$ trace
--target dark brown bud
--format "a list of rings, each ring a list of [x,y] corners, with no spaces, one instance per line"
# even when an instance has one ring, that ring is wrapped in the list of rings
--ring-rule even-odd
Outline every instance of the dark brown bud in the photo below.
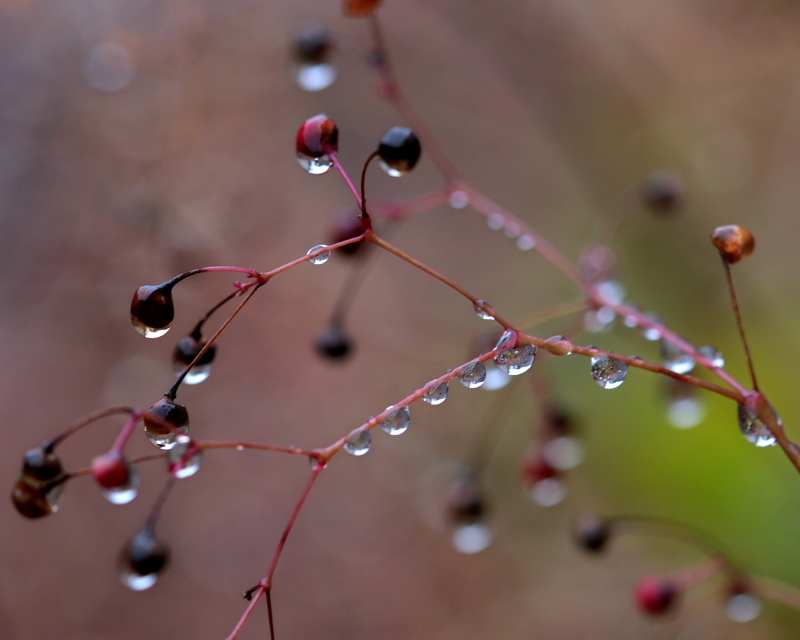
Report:
[[[60,496],[63,489],[63,484],[57,481],[46,483],[40,483],[29,477],[22,476],[16,484],[12,492],[12,502],[19,513],[27,518],[36,519],[55,513],[58,509]]]
[[[582,548],[589,552],[598,553],[605,549],[611,533],[611,529],[607,521],[595,515],[586,515],[580,521],[576,530],[576,537],[578,542]]]
[[[729,225],[716,228],[711,237],[712,243],[716,246],[724,260],[729,264],[733,264],[751,255],[755,247],[755,241],[753,236],[750,231],[743,227],[736,225]]]
[[[189,432],[189,419],[187,410],[185,406],[177,403],[165,396],[151,407],[143,416],[145,432],[149,440],[156,446],[162,449],[171,449],[174,445],[178,434]]]
[[[59,458],[53,451],[48,450],[43,447],[37,447],[26,452],[23,464],[22,474],[38,481],[52,481],[63,474],[63,468]]]
[[[675,213],[682,207],[685,195],[685,186],[683,180],[678,174],[668,171],[656,171],[648,177],[642,188],[642,199],[646,207],[655,214],[668,215]]]
[[[345,359],[351,354],[353,345],[352,341],[339,323],[332,323],[323,330],[321,334],[317,337],[315,344],[315,348],[320,355],[328,359],[341,361]]]
[[[160,285],[139,287],[134,295],[131,305],[131,319],[133,325],[139,333],[149,338],[156,338],[162,336],[169,330],[174,318],[174,307],[172,296],[173,283],[169,282]]]
[[[331,245],[357,237],[364,233],[364,226],[359,217],[361,211],[349,209],[340,213],[336,218],[330,227],[328,233],[328,244]],[[345,256],[351,256],[361,252],[366,245],[362,242],[358,242],[353,244],[345,245],[338,249],[337,254]]]
[[[307,64],[320,64],[326,62],[328,58],[332,44],[329,33],[322,27],[315,26],[307,28],[299,33],[294,43],[294,56],[300,63]]]
[[[404,127],[393,127],[384,136],[380,143],[378,150],[382,168],[390,175],[394,177],[399,177],[408,173],[416,166],[421,154],[421,146],[417,137],[411,129]]]

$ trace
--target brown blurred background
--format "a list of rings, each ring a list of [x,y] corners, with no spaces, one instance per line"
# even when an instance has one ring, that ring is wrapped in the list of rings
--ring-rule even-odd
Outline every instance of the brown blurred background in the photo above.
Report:
[[[339,123],[342,161],[354,172],[398,116],[374,94],[374,76],[357,58],[336,51],[337,83],[316,94],[298,88],[290,48],[297,31],[323,23],[346,40],[367,42],[367,23],[341,17],[339,2],[0,0],[0,326],[3,356],[0,485],[13,486],[23,452],[92,410],[118,403],[150,406],[172,383],[169,355],[176,340],[227,290],[231,279],[220,274],[194,278],[178,287],[176,327],[162,340],[144,340],[129,327],[128,306],[134,289],[209,263],[272,269],[326,240],[327,224],[352,198],[336,175],[310,176],[298,169],[292,144],[302,120],[323,111]],[[761,382],[796,440],[800,404],[794,385],[800,348],[797,235],[800,224],[800,8],[780,0],[387,1],[380,17],[406,94],[469,181],[540,230],[574,260],[621,216],[626,220],[614,241],[629,296],[697,344],[713,343],[725,352],[733,374],[747,379],[716,255],[706,238],[718,224],[743,223],[755,232],[759,250],[735,271]],[[336,457],[304,509],[277,574],[274,596],[278,637],[366,640],[797,638],[798,614],[769,603],[758,621],[739,626],[726,620],[713,587],[690,593],[678,614],[658,622],[642,618],[629,595],[644,573],[673,570],[700,557],[687,546],[639,536],[624,537],[602,558],[586,558],[573,547],[569,531],[574,518],[585,509],[676,517],[719,537],[748,570],[800,584],[800,480],[778,450],[756,450],[737,433],[733,404],[709,397],[705,423],[682,432],[667,425],[661,381],[638,371],[617,391],[603,391],[591,381],[586,361],[575,357],[538,363],[581,426],[588,461],[568,476],[570,498],[549,510],[531,504],[518,472],[537,414],[525,392],[515,395],[485,477],[495,543],[474,557],[456,553],[442,519],[446,485],[476,429],[495,405],[491,392],[456,388],[442,407],[414,406],[409,434],[394,439],[376,432],[373,451],[363,458]],[[308,472],[307,461],[274,454],[211,452],[197,477],[178,483],[158,528],[173,550],[172,566],[152,590],[134,594],[120,585],[114,570],[118,548],[140,527],[164,477],[161,464],[143,466],[141,496],[126,508],[110,506],[88,478],[68,484],[59,514],[42,521],[23,521],[7,502],[0,519],[0,638],[7,640],[223,639],[244,609],[241,593],[261,578]],[[301,266],[272,281],[224,336],[210,381],[182,391],[196,436],[323,446],[449,368],[465,361],[471,338],[486,326],[458,296],[391,257],[375,259],[348,322],[358,353],[343,367],[318,360],[310,344],[326,319],[349,265],[335,257],[323,267]],[[472,211],[442,208],[407,222],[391,236],[396,243],[515,318],[578,295],[565,279],[535,255],[524,253]],[[689,195],[680,216],[659,218],[646,212],[634,197],[647,175],[665,167],[682,175]],[[370,197],[406,197],[442,185],[428,156],[416,172],[401,181],[370,172]],[[111,444],[119,424],[111,420],[83,433],[61,449],[67,467],[75,470]],[[656,347],[621,326],[582,341],[654,359]],[[263,638],[267,628],[261,606],[241,638]],[[153,450],[143,438],[132,443],[132,453]]]

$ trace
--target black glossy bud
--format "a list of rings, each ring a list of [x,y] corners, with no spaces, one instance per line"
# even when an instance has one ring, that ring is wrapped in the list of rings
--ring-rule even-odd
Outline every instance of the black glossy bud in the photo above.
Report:
[[[174,318],[174,306],[172,296],[173,283],[166,283],[160,285],[139,287],[134,295],[131,305],[131,319],[133,325],[139,333],[148,338],[156,338],[162,336],[169,330]]]
[[[22,474],[39,481],[50,481],[62,475],[63,468],[59,458],[54,452],[46,450],[44,447],[37,447],[26,452],[23,463]]]
[[[392,127],[385,135],[381,141],[378,150],[381,166],[388,174],[394,177],[399,177],[408,173],[416,166],[421,154],[421,146],[417,137],[411,129],[404,127]]]
[[[188,412],[185,406],[177,403],[165,396],[151,407],[143,416],[145,432],[149,440],[157,447],[167,450],[175,445],[176,437],[181,433],[187,433],[189,429],[189,419]]]
[[[166,567],[169,557],[169,551],[166,545],[157,540],[150,528],[146,528],[127,543],[120,554],[119,563],[120,578],[125,585],[136,591],[144,590],[152,586]]]
[[[352,353],[353,343],[340,324],[334,323],[326,327],[317,338],[315,343],[315,347],[318,354],[326,358],[333,360],[344,360]]]
[[[611,529],[608,523],[603,519],[594,515],[589,515],[582,518],[578,525],[576,532],[576,537],[578,542],[583,549],[592,553],[598,553],[605,549],[611,534]]]

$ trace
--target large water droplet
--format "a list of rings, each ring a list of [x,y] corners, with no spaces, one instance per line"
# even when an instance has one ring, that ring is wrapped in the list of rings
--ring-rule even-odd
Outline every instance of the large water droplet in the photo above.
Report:
[[[777,444],[776,439],[769,427],[753,412],[749,410],[746,406],[740,404],[737,408],[737,415],[740,428],[745,438],[756,446],[760,447],[773,446]],[[780,417],[772,410],[780,424],[782,424]]]
[[[177,428],[177,433],[169,430],[165,430],[149,428],[146,424],[145,429],[145,434],[150,442],[157,447],[163,450],[168,450],[174,447],[178,433],[187,434],[189,430],[189,424]]]
[[[299,86],[306,91],[313,92],[320,91],[330,86],[335,80],[337,76],[337,71],[334,65],[326,62],[321,63],[301,65],[298,70],[296,78]]]
[[[476,388],[482,386],[486,380],[487,374],[485,364],[481,361],[475,361],[466,365],[459,376],[459,379],[462,384],[468,388]]]
[[[135,329],[142,335],[147,338],[159,338],[168,332],[171,326],[157,329],[147,326],[136,318],[132,318],[132,323]]]
[[[625,289],[623,284],[617,280],[609,279],[597,284],[596,287],[598,294],[609,304],[619,304],[624,300],[625,294]]]
[[[124,463],[127,467],[127,471],[128,481],[124,484],[114,487],[102,487],[102,492],[105,498],[113,504],[120,505],[128,504],[137,496],[140,483],[140,477],[136,468],[125,460]]]
[[[559,478],[553,477],[542,479],[534,484],[531,490],[531,499],[538,505],[544,507],[549,507],[554,506],[560,503],[565,499],[567,492],[565,483]]]
[[[721,351],[710,345],[703,345],[698,348],[698,352],[704,357],[711,362],[712,365],[720,368],[725,366],[725,361]]]
[[[569,470],[579,465],[583,460],[585,456],[584,448],[580,440],[572,436],[565,435],[554,438],[548,441],[542,448],[542,455],[546,462],[556,469],[563,471]]]
[[[405,432],[409,426],[410,418],[410,412],[408,407],[404,406],[390,413],[381,423],[381,428],[387,433],[391,435],[399,435]]]
[[[192,440],[188,435],[180,434],[175,437],[175,445],[168,452],[168,458],[170,471],[174,477],[180,479],[189,477],[193,475],[199,470],[202,459],[202,451]],[[191,448],[194,452],[187,456]]]
[[[458,526],[453,532],[453,546],[460,552],[464,554],[474,554],[484,550],[490,546],[493,537],[490,528],[484,523],[479,522]]]
[[[674,372],[681,374],[687,374],[695,367],[696,361],[692,355],[683,351],[678,345],[663,338],[661,344],[661,353],[664,366]]]
[[[733,622],[744,623],[752,621],[760,615],[762,609],[762,605],[760,600],[750,593],[741,593],[731,596],[726,603],[725,608],[727,617]]]
[[[331,251],[324,251],[309,259],[310,264],[319,265],[326,263],[329,259],[331,255]],[[317,245],[311,248],[306,254],[309,255],[317,251],[327,248],[327,245],[321,244],[322,245]]]
[[[434,406],[442,403],[447,399],[449,388],[449,381],[446,380],[432,387],[424,394],[423,399],[426,402]]]
[[[628,367],[626,363],[617,359],[607,356],[599,356],[591,358],[591,374],[595,381],[602,387],[606,389],[613,389],[619,387],[625,380],[628,371]]]
[[[533,345],[525,345],[520,347],[516,347],[500,353],[494,359],[495,364],[500,371],[509,375],[520,375],[530,369],[534,361],[537,350]]]
[[[475,311],[479,318],[486,320],[494,320],[494,316],[488,311],[484,309],[484,306],[489,307],[488,303],[484,300],[478,300],[474,305]]]
[[[371,433],[365,429],[357,433],[348,440],[344,446],[344,450],[349,453],[356,456],[361,456],[365,454],[370,450],[372,442]]]
[[[323,174],[327,172],[333,164],[333,160],[327,154],[317,157],[310,156],[299,152],[297,154],[298,161],[301,167],[309,173],[314,175]]]

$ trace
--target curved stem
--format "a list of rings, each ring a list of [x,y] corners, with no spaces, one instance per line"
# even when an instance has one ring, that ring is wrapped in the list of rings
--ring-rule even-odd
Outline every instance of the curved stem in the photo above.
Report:
[[[140,411],[136,408],[125,406],[119,406],[100,410],[90,414],[75,423],[63,432],[50,440],[43,445],[44,451],[51,451],[64,440],[83,428],[88,425],[105,417],[119,413],[125,413],[135,415]]]

